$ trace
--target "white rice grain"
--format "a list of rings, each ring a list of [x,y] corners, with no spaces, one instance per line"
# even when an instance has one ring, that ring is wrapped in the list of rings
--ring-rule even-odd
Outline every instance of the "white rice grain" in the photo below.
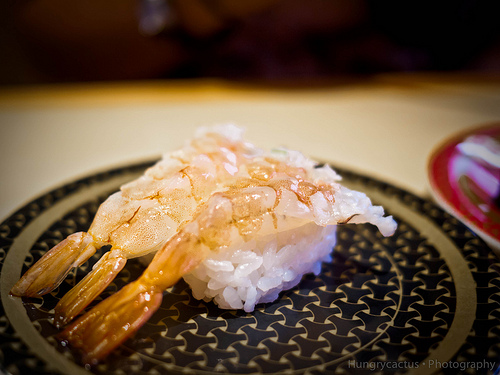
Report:
[[[335,244],[335,226],[321,227],[312,222],[301,227],[256,241],[252,241],[252,248],[246,243],[240,244],[239,248],[228,247],[212,253],[204,262],[184,278],[192,289],[194,298],[206,300],[212,300],[222,308],[229,309],[243,309],[248,312],[254,311],[256,304],[274,301],[282,290],[290,289],[296,285],[304,274],[312,272],[318,274],[321,269],[321,262],[331,259],[330,255]]]

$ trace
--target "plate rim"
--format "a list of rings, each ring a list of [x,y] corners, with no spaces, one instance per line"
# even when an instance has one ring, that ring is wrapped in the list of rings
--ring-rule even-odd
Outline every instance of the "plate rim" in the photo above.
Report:
[[[83,183],[89,184],[92,180],[111,175],[114,173],[121,173],[132,170],[143,170],[157,161],[157,159],[151,159],[151,160],[132,163],[118,167],[116,167],[96,173],[89,174],[76,180],[59,186],[45,193],[40,195],[33,199],[28,203],[18,209],[11,215],[1,222],[0,226],[2,226],[31,205],[43,198],[55,194],[62,189],[66,188],[71,185],[77,185]],[[337,167],[333,166],[332,168],[342,176],[347,175],[352,179],[365,179],[378,186],[381,190],[385,190],[387,188],[395,189],[399,194],[408,195],[416,199],[429,204],[446,214],[444,210],[434,203],[430,201],[391,183],[386,182],[376,177],[374,177],[355,171],[350,170],[344,167]],[[3,360],[0,364],[0,369],[4,368]],[[71,193],[77,193],[81,189],[79,188]],[[31,354],[37,358],[36,353]],[[470,231],[467,227],[465,230]],[[22,340],[18,336],[18,340]],[[458,224],[463,225],[463,223]]]
[[[426,162],[427,169],[426,174],[430,192],[432,197],[435,201],[443,210],[457,218],[474,232],[479,234],[486,243],[500,258],[500,239],[496,238],[481,228],[474,222],[465,217],[456,207],[452,205],[444,195],[434,177],[433,171],[433,167],[439,157],[446,148],[459,143],[466,137],[486,130],[490,130],[496,128],[500,129],[500,121],[494,121],[466,129],[453,134],[436,144],[429,155]]]

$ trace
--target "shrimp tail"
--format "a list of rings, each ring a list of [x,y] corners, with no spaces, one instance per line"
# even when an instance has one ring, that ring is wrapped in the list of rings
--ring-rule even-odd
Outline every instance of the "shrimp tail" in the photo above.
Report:
[[[189,233],[181,232],[169,241],[163,248],[158,251],[150,265],[139,278],[98,304],[59,334],[58,338],[69,343],[71,347],[82,353],[82,363],[91,365],[95,364],[137,331],[152,315],[160,306],[164,290],[178,281],[185,273],[189,272],[201,262],[206,257],[206,248],[200,244],[197,237]]]
[[[46,253],[31,267],[13,287],[10,292],[11,295],[23,297],[38,297],[48,293],[55,289],[64,279],[73,267],[78,267],[92,256],[96,251],[93,239],[91,235],[85,232],[78,232],[69,236]]]
[[[214,195],[193,222],[186,225],[159,250],[147,268],[139,278],[95,306],[88,312],[66,328],[58,337],[83,353],[83,363],[92,365],[96,363],[138,330],[160,306],[164,291],[198,266],[207,256],[209,252],[229,241],[235,221],[239,216],[235,217],[234,207],[239,204],[252,204],[251,197],[255,195],[251,191],[232,197],[226,197],[222,194]],[[261,214],[267,211],[267,207],[263,207],[261,211],[252,213]],[[272,207],[275,197],[267,203]]]
[[[59,301],[55,308],[54,324],[59,328],[65,325],[71,321],[109,285],[126,264],[126,260],[123,256],[117,255],[113,251],[109,251],[96,263],[92,271],[88,274]]]
[[[147,288],[139,280],[129,284],[115,294],[100,303],[96,307],[66,328],[58,337],[62,341],[70,342],[72,347],[82,354],[82,362],[86,364],[95,365],[98,361],[106,356],[115,348],[138,330],[152,315],[159,307],[162,301],[163,291],[158,288]]]

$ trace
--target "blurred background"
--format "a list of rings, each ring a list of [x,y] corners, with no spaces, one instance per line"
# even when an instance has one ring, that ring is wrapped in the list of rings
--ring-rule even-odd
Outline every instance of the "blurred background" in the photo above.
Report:
[[[446,71],[500,72],[500,0],[397,1],[361,0],[138,0],[82,0],[75,2],[60,0],[23,0],[19,1],[3,1],[0,10],[1,16],[0,45],[2,52],[0,63],[0,84],[5,85],[122,80],[171,79],[209,77],[243,80],[312,80],[332,77],[363,76],[385,72]]]
[[[4,176],[0,190],[0,217],[6,216],[34,196],[63,183],[117,165],[158,158],[161,153],[179,147],[200,126],[232,122],[247,129],[248,139],[264,148],[284,146],[301,151],[310,156],[381,178],[423,196],[428,195],[426,162],[434,147],[457,132],[484,124],[500,123],[500,0],[406,0],[78,0],[6,0],[0,2],[0,176]]]

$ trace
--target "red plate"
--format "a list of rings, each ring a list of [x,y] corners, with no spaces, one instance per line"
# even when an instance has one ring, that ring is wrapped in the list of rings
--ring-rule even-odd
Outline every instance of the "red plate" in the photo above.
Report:
[[[455,135],[439,145],[431,155],[428,165],[428,176],[433,198],[447,211],[463,222],[487,242],[490,247],[500,252],[500,167],[496,164],[500,156],[500,122],[490,125],[472,129]]]

